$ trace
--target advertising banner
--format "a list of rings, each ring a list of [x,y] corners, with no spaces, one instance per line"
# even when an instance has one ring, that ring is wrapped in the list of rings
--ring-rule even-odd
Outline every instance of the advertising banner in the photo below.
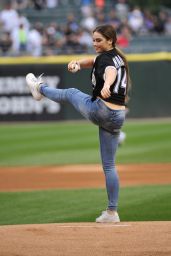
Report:
[[[61,107],[59,103],[53,102],[47,99],[43,99],[40,101],[35,101],[31,95],[26,84],[25,75],[29,72],[34,72],[37,76],[41,74],[42,69],[46,70],[46,75],[44,76],[44,80],[48,85],[52,87],[57,88],[61,85],[62,88],[63,73],[63,69],[59,66],[54,65],[50,67],[49,65],[43,67],[37,65],[33,68],[28,65],[21,66],[19,65],[13,66],[8,65],[5,67],[0,67],[1,74],[0,79],[0,121],[21,121],[25,120],[29,121],[38,120],[51,120],[62,119],[62,114]]]
[[[69,120],[84,119],[69,103],[61,104],[45,99],[36,102],[32,97],[26,85],[25,77],[29,72],[34,73],[37,77],[44,72],[44,81],[51,87],[64,89],[65,88],[77,88],[83,92],[91,95],[92,91],[90,75],[91,69],[84,69],[77,73],[73,74],[67,71],[67,63],[72,59],[86,58],[83,56],[59,56],[53,57],[42,57],[34,59],[30,57],[10,58],[0,58],[0,122],[13,121],[32,121],[65,120]],[[171,54],[159,53],[153,54],[129,55],[128,57],[131,80],[130,100],[128,103],[128,107],[129,111],[127,117],[136,118],[171,117],[171,105],[170,101],[171,87],[170,79],[171,61]]]

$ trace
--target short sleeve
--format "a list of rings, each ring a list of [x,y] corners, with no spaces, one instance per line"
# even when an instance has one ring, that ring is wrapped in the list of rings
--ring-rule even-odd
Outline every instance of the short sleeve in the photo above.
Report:
[[[109,56],[105,55],[101,55],[98,61],[98,68],[97,66],[98,70],[98,73],[102,78],[105,72],[105,69],[110,66],[114,68],[116,68],[112,58]]]

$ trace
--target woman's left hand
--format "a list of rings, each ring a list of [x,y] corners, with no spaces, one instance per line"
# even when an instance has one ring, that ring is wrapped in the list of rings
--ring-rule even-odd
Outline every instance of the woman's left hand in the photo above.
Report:
[[[101,91],[101,94],[103,98],[107,98],[110,97],[111,93],[110,88],[110,86],[105,84],[104,85]]]

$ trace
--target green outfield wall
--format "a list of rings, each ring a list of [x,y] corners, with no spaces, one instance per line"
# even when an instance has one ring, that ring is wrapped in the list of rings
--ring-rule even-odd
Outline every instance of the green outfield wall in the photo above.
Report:
[[[69,73],[67,70],[67,64],[70,60],[75,59],[88,57],[89,56],[68,56],[46,57],[35,58],[31,57],[5,58],[0,58],[0,121],[19,121],[24,120],[28,121],[53,120],[78,119],[83,118],[68,104],[62,105],[54,103],[46,99],[39,102],[33,100],[29,92],[25,82],[25,77],[27,73],[32,72],[38,75],[44,72],[45,81],[51,86],[55,88],[63,88],[75,87],[83,91],[83,92],[91,94],[90,69],[82,70],[75,74]],[[133,118],[170,117],[171,115],[171,80],[170,76],[171,72],[171,53],[164,53],[140,54],[131,54],[127,56],[129,64],[132,83],[132,88],[130,94],[130,99],[128,106],[130,110],[128,115]]]

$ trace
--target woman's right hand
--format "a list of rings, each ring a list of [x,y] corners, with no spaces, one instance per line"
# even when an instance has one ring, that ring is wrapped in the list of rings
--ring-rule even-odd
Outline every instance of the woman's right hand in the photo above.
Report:
[[[69,62],[68,67],[68,71],[73,72],[73,73],[79,71],[81,69],[88,68],[92,68],[94,63],[94,57],[92,58],[87,58],[89,59],[85,58],[87,59],[71,60],[73,61]],[[77,71],[73,71],[74,67],[74,66],[78,65],[78,69]]]
[[[75,73],[76,72],[80,70],[80,65],[78,61],[74,60],[73,59],[70,63],[69,61],[68,67],[68,71]]]

